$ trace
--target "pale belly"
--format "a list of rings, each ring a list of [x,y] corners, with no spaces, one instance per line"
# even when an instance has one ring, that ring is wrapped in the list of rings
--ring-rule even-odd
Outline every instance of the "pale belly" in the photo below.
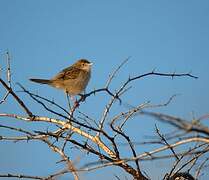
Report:
[[[85,89],[89,81],[90,77],[90,73],[87,75],[86,73],[85,77],[80,77],[76,79],[72,79],[60,81],[52,84],[52,86],[56,87],[57,88],[61,89],[67,92],[71,95],[76,95],[82,93]]]

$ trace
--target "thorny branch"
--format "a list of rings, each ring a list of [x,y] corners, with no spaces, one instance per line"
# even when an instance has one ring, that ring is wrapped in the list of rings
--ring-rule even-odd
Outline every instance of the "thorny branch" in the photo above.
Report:
[[[7,50],[6,54],[7,68],[7,77],[8,87],[11,88],[11,67],[10,62],[11,60],[9,52]],[[1,101],[0,99],[0,104],[4,103],[9,95],[10,93],[8,90],[7,91],[3,98],[2,99]]]
[[[53,131],[45,130],[32,132],[22,128],[13,127],[1,124],[0,127],[8,130],[18,132],[17,136],[11,137],[0,135],[0,140],[9,141],[27,141],[38,140],[47,144],[49,148],[60,155],[62,159],[66,164],[66,168],[58,172],[45,177],[9,174],[2,174],[0,177],[13,177],[29,179],[51,180],[68,173],[72,173],[75,179],[79,180],[79,172],[84,171],[89,171],[110,166],[116,166],[121,168],[135,179],[139,180],[148,179],[142,172],[141,163],[142,160],[151,160],[165,158],[171,158],[175,157],[179,163],[186,156],[195,156],[188,160],[177,172],[185,168],[189,164],[193,163],[190,168],[191,169],[195,166],[197,159],[201,158],[204,154],[208,153],[209,141],[208,137],[209,133],[208,127],[201,124],[202,119],[208,118],[208,115],[203,116],[191,122],[172,116],[159,113],[149,112],[145,109],[160,107],[169,105],[175,96],[172,96],[166,103],[157,105],[151,105],[149,101],[132,108],[125,112],[124,111],[111,118],[111,112],[113,104],[118,100],[121,105],[123,94],[128,92],[130,87],[129,84],[135,81],[148,76],[181,77],[185,77],[198,78],[189,73],[184,73],[180,74],[174,73],[161,73],[153,71],[138,76],[130,77],[115,91],[111,91],[111,84],[116,75],[123,66],[128,62],[129,58],[125,59],[110,75],[104,87],[92,91],[81,96],[77,101],[78,106],[75,106],[71,116],[66,108],[61,106],[57,102],[33,93],[27,90],[21,85],[19,85],[23,91],[34,101],[43,107],[43,108],[52,115],[56,115],[58,118],[53,118],[36,115],[22,100],[14,91],[11,86],[11,80],[10,57],[7,52],[7,83],[0,76],[0,83],[7,92],[1,102],[5,102],[6,98],[10,94],[19,105],[26,112],[27,116],[0,112],[0,117],[9,117],[4,120],[10,121],[8,118],[12,118],[30,123],[43,122],[50,124],[56,125],[57,129]],[[185,133],[179,133],[168,138],[160,133],[157,127],[157,133],[160,138],[158,143],[160,147],[151,151],[140,154],[135,150],[135,145],[125,130],[125,126],[133,117],[140,115],[145,115],[157,118],[157,119],[170,124]],[[79,110],[79,105],[87,101],[89,97],[98,93],[105,93],[110,96],[110,100],[106,105],[100,118],[93,118]],[[84,168],[80,168],[76,167],[67,154],[69,152],[68,143],[75,148],[88,154],[92,154],[97,157],[98,161],[96,166],[92,165],[95,163],[89,163],[90,167]],[[117,139],[123,138],[131,150],[132,157],[122,157],[120,143]],[[175,148],[184,144],[192,143],[193,141],[199,144],[186,153],[180,152],[176,152]],[[172,154],[157,156],[153,155],[161,153],[169,149]],[[195,177],[199,176],[201,169],[208,160],[202,165],[200,165]],[[194,136],[188,137],[187,133],[198,133]],[[131,162],[135,162],[135,167],[133,167]],[[51,139],[56,139],[52,144]],[[76,116],[77,113],[83,117]],[[173,140],[177,140],[174,142],[168,142]],[[170,172],[170,177],[174,174]],[[80,138],[74,138],[75,135]],[[64,143],[57,143],[61,141]]]

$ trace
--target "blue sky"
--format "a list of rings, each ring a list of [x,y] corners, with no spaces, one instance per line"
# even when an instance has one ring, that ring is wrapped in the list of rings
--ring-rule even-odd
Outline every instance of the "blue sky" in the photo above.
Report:
[[[205,0],[200,1],[190,0],[179,1],[151,0],[114,1],[108,0],[104,1],[64,0],[60,1],[44,0],[21,0],[0,0],[0,49],[1,59],[0,64],[5,66],[3,58],[6,50],[10,51],[12,58],[12,68],[13,82],[19,82],[27,88],[44,96],[54,99],[65,106],[66,101],[62,92],[46,86],[41,86],[27,81],[32,77],[49,78],[79,58],[87,58],[93,62],[92,78],[88,86],[87,91],[104,86],[109,73],[126,58],[130,56],[132,57],[116,78],[111,87],[112,91],[130,76],[146,73],[155,68],[161,72],[191,72],[200,78],[196,80],[187,78],[176,78],[150,77],[136,82],[133,87],[124,98],[127,103],[134,105],[150,100],[153,104],[164,103],[172,94],[180,94],[172,104],[165,108],[160,109],[160,111],[180,116],[187,119],[191,119],[193,114],[198,117],[209,112],[209,84],[209,20],[209,1]],[[59,158],[52,155],[44,145],[29,143],[25,143],[23,149],[20,142],[15,150],[14,144],[0,142],[0,154],[6,155],[1,157],[0,172],[6,172],[12,164],[13,170],[22,172],[27,169],[26,173],[46,175],[56,169],[55,163]],[[143,141],[144,135],[153,135],[156,121],[146,121],[142,119],[138,123],[137,119],[127,127],[135,140]],[[90,113],[93,117],[98,118],[104,108],[99,97],[93,97],[80,109]],[[164,173],[163,169],[167,167],[166,162],[159,168],[158,162],[144,165],[144,170],[150,165],[151,170],[148,174],[154,173],[159,177]],[[111,168],[95,173],[84,174],[85,179],[97,178],[105,179],[103,171],[111,173],[105,173],[107,177],[111,177],[114,172]],[[33,110],[38,113],[44,114],[43,110],[22,94],[20,94]],[[19,109],[14,105],[9,103],[1,107],[1,111],[13,110],[17,113]],[[164,132],[169,129],[167,125],[159,124]],[[147,149],[140,147],[139,152],[147,151]],[[45,169],[47,162],[50,167],[49,170]],[[32,157],[37,156],[33,164]],[[95,113],[95,105],[99,108]],[[40,128],[35,125],[30,128]],[[119,175],[124,172],[118,170]],[[14,88],[19,89],[14,83]],[[22,158],[24,154],[28,158]],[[126,108],[117,106],[122,109]]]

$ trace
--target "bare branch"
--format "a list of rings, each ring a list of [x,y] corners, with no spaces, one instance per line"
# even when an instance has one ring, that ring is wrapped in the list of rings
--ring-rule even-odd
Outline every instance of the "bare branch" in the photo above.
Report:
[[[130,83],[145,77],[152,76],[175,77],[185,77],[198,78],[189,73],[161,73],[153,71],[143,74],[131,77],[131,76],[125,81],[114,91],[110,90],[110,85],[119,71],[130,58],[125,59],[109,76],[105,85],[103,88],[93,90],[86,94],[80,96],[79,98],[70,109],[70,112],[53,100],[41,96],[30,92],[21,85],[19,85],[25,94],[42,107],[47,112],[56,117],[51,118],[38,115],[34,117],[34,114],[25,104],[20,97],[14,91],[11,86],[11,78],[10,57],[7,52],[7,80],[0,79],[0,83],[6,91],[6,93],[1,102],[5,102],[9,94],[27,114],[25,115],[10,113],[4,113],[0,112],[0,117],[6,117],[8,124],[12,118],[31,123],[42,122],[48,125],[55,125],[56,129],[52,131],[47,128],[47,130],[31,130],[0,124],[0,128],[3,128],[8,131],[13,131],[17,134],[13,136],[4,135],[0,136],[0,140],[17,141],[28,141],[36,140],[44,143],[53,151],[58,154],[61,158],[59,162],[64,162],[66,167],[62,170],[56,173],[51,174],[46,177],[4,174],[6,178],[13,177],[29,179],[54,180],[60,176],[67,173],[72,173],[75,180],[79,180],[79,171],[89,171],[113,165],[122,168],[125,172],[129,174],[136,180],[148,180],[146,173],[141,170],[140,161],[145,160],[153,160],[171,158],[177,158],[170,172],[169,177],[174,177],[174,174],[178,174],[183,169],[192,170],[197,164],[200,157],[204,159],[203,154],[209,153],[209,128],[205,125],[201,124],[201,120],[209,118],[207,114],[197,119],[194,118],[191,122],[180,118],[165,114],[145,111],[145,108],[157,108],[166,106],[171,103],[176,95],[171,96],[165,103],[161,104],[153,105],[148,101],[135,107],[131,106],[128,111],[122,111],[112,117],[111,113],[113,106],[117,100],[122,104],[122,96],[131,88]],[[140,154],[138,154],[135,148],[135,144],[130,136],[126,132],[127,125],[135,115],[147,115],[170,124],[174,127],[176,127],[175,131],[163,134],[160,131],[156,126],[158,137],[151,136],[150,142],[144,142],[144,144],[157,144],[159,148]],[[105,107],[101,116],[92,118],[89,112],[85,113],[81,112],[79,108],[83,105],[87,98],[100,92],[110,97],[109,102],[103,106]],[[72,161],[69,155],[69,147],[73,150],[78,150],[86,155],[90,154],[95,156],[96,160],[79,169],[75,166],[81,160],[79,155],[76,161]],[[131,154],[127,157],[123,157],[122,148],[120,145],[126,143],[129,147]],[[176,148],[184,144],[189,144],[188,149],[179,151],[176,151]],[[200,167],[196,174],[199,176],[201,170],[205,163]],[[189,159],[183,165],[182,160]],[[119,179],[119,175],[114,177]]]
[[[166,123],[168,123],[180,129],[187,131],[187,132],[192,131],[205,134],[205,135],[209,135],[209,128],[204,126],[200,124],[195,123],[187,121],[181,118],[165,114],[161,113],[150,112],[146,111],[142,111],[141,114],[143,114],[151,116],[157,118],[157,119]]]
[[[72,172],[73,175],[75,180],[79,180],[79,178],[76,168],[75,168],[73,163],[71,161],[65,154],[62,150],[53,144],[48,140],[46,139],[42,139],[42,141],[46,143],[53,151],[58,153],[63,158],[63,162],[64,160],[67,164],[68,169],[71,173]]]
[[[160,132],[158,128],[157,127],[156,125],[155,128],[156,126],[156,131],[159,136],[162,140],[164,143],[165,141],[165,143],[169,148],[173,154],[175,156],[178,161],[179,159],[179,158],[176,154],[176,153],[173,148],[173,147],[170,146],[170,145],[162,134],[160,134]]]
[[[13,178],[28,179],[34,179],[43,180],[46,178],[35,176],[26,175],[18,174],[0,174],[0,178]]]
[[[6,54],[7,68],[7,77],[8,87],[11,88],[11,64],[10,66],[11,63],[10,62],[11,60],[9,52],[7,50]],[[0,102],[0,104],[4,103],[9,95],[11,93],[7,90],[6,94],[4,96]]]
[[[14,98],[23,109],[27,114],[29,117],[33,117],[33,116],[32,112],[28,109],[24,102],[15,94],[17,93],[14,93],[14,92],[0,77],[0,82],[5,88]]]
[[[207,162],[209,161],[209,158],[206,158],[200,165],[197,170],[195,175],[195,179],[199,179],[198,178],[200,175],[201,171],[206,163]]]
[[[128,58],[123,61],[115,70],[115,72],[114,70],[110,76],[109,74],[109,77],[105,86],[107,88],[108,88],[111,82],[117,73],[122,67],[125,63],[127,63],[130,58],[129,56]]]
[[[80,129],[73,126],[70,123],[62,121],[57,119],[45,117],[34,117],[33,119],[17,115],[13,114],[0,114],[0,118],[2,115],[2,117],[5,116],[18,119],[21,120],[29,122],[32,121],[38,121],[51,123],[59,125],[74,132],[75,133],[79,134],[84,137],[90,140],[96,144],[105,151],[108,155],[114,159],[115,157],[115,153],[106,146],[97,136],[93,136]]]

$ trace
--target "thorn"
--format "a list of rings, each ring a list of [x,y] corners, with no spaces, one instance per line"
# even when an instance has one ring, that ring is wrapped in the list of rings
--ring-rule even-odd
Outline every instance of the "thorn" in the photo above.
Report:
[[[156,68],[155,67],[152,71],[152,73],[155,73]]]

